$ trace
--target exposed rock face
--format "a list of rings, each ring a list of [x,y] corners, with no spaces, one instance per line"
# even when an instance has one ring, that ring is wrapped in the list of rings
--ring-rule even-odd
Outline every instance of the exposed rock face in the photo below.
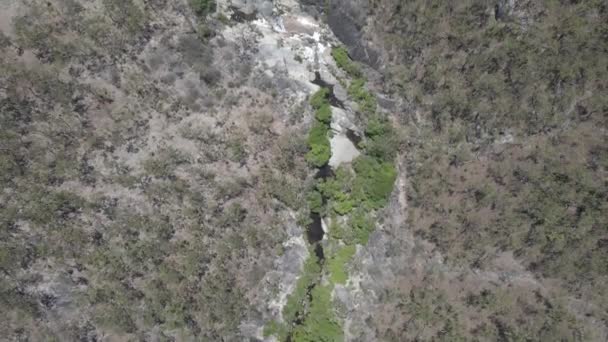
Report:
[[[350,162],[360,155],[360,153],[353,143],[344,133],[340,133],[334,135],[330,141],[332,151],[332,155],[329,161],[329,165],[334,168],[338,166],[343,163],[348,163]]]
[[[365,32],[364,31],[369,15],[369,1],[365,0],[334,0],[330,1],[318,0],[302,0],[302,4],[312,12],[318,15],[322,12],[326,15],[328,25],[337,38],[347,47],[352,58],[375,68],[381,67],[380,55],[376,47],[373,46],[370,41],[364,39]]]

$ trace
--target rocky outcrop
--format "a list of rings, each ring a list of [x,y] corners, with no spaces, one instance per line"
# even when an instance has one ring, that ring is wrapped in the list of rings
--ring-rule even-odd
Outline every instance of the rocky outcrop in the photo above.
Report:
[[[302,0],[301,3],[308,11],[319,16],[324,15],[329,26],[334,34],[348,49],[351,58],[377,69],[381,67],[381,56],[378,49],[368,40],[364,38],[366,33],[365,29],[369,15],[369,1],[365,0],[333,0],[329,1],[319,0]]]

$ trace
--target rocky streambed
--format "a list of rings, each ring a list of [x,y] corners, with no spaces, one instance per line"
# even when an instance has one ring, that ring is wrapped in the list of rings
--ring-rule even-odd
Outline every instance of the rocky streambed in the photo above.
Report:
[[[318,181],[333,177],[333,170],[341,164],[350,162],[360,154],[356,146],[362,133],[354,124],[354,114],[347,101],[346,91],[334,75],[338,69],[330,53],[331,47],[340,44],[328,27],[301,10],[299,4],[294,1],[275,1],[270,12],[267,3],[247,2],[226,4],[226,9],[239,19],[237,23],[228,27],[221,33],[224,38],[237,44],[247,41],[249,51],[254,51],[253,58],[255,67],[271,77],[280,74],[289,80],[289,85],[280,96],[287,97],[294,105],[303,101],[321,88],[329,89],[328,99],[332,110],[331,133],[331,159],[328,164],[315,171],[314,178]],[[320,266],[324,263],[323,241],[328,228],[322,214],[310,212],[309,223],[306,227],[297,226],[294,215],[292,219],[293,224],[287,231],[289,236],[283,245],[284,252],[275,262],[276,268],[266,274],[255,292],[260,293],[255,304],[262,316],[255,319],[248,318],[241,323],[241,333],[252,338],[271,340],[275,337],[264,337],[263,329],[269,320],[282,321],[282,311],[286,304],[289,296],[294,290],[311,251],[315,254]],[[312,113],[303,120],[314,120]],[[297,319],[293,324],[302,324]],[[310,299],[311,286],[307,295]]]

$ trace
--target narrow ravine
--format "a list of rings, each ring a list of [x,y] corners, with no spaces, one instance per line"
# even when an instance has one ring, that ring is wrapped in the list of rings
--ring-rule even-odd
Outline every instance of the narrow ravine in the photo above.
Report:
[[[349,96],[355,102],[357,110],[367,110],[370,117],[363,122],[369,127],[364,135],[342,125],[351,125],[346,115],[335,116],[333,112],[341,111],[346,106],[334,95],[334,87],[323,80],[319,72],[315,73],[313,83],[321,87],[308,100],[314,111],[314,120],[308,136],[309,153],[305,156],[310,165],[316,167],[313,186],[309,194],[310,222],[307,227],[307,237],[311,254],[294,292],[290,297],[284,310],[285,326],[275,322],[274,327],[283,332],[283,338],[279,333],[279,340],[292,341],[315,341],[319,340],[342,341],[345,335],[342,321],[334,307],[334,291],[337,287],[347,285],[349,278],[347,265],[357,250],[357,245],[365,245],[371,232],[375,229],[375,211],[385,206],[397,175],[393,164],[394,154],[383,146],[386,135],[392,134],[391,125],[375,113],[375,97],[368,91],[357,67],[350,59],[343,48],[335,47],[331,53],[337,65],[346,72],[341,76],[343,85],[350,83]],[[357,146],[371,147],[370,151],[358,151]]]
[[[289,237],[283,245],[284,252],[275,262],[276,270],[268,272],[262,282],[264,296],[258,299],[267,309],[262,312],[263,322],[250,318],[240,324],[245,335],[272,341],[344,341],[344,318],[335,308],[336,289],[344,288],[349,282],[349,265],[359,246],[367,244],[368,236],[375,228],[375,211],[384,206],[391,192],[395,176],[391,153],[384,155],[386,149],[380,139],[391,132],[390,126],[376,110],[376,98],[368,91],[363,73],[327,27],[292,7],[291,11],[266,15],[253,20],[237,13],[243,23],[228,28],[222,33],[227,40],[240,41],[245,37],[251,40],[257,66],[263,73],[284,77],[286,82],[293,85],[293,92],[285,92],[285,99],[291,108],[313,114],[313,118],[307,118],[299,122],[308,126],[306,160],[313,175],[308,181],[301,211],[292,214],[300,225],[289,230]],[[370,124],[373,130],[365,130]]]

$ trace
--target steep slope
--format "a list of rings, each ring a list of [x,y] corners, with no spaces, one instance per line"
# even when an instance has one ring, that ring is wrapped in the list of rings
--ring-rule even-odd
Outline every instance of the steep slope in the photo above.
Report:
[[[279,10],[267,2],[251,9],[248,4],[202,1],[2,1],[0,85],[2,190],[0,204],[1,335],[8,340],[241,340],[240,323],[266,310],[279,285],[290,291],[308,253],[300,218],[308,215],[304,190],[313,171],[305,162],[307,129],[313,115],[306,98],[319,87],[310,82],[309,72],[316,69],[327,35],[309,18],[286,15],[282,23],[272,13]],[[289,2],[280,7],[289,14],[294,4]]]
[[[400,179],[397,197],[386,214],[384,228],[373,234],[363,254],[355,256],[361,270],[359,288],[345,296],[344,302],[352,304],[352,339],[373,340],[521,340],[603,340],[607,339],[606,267],[607,139],[606,126],[607,48],[607,9],[602,1],[574,2],[485,1],[443,2],[380,0],[360,5],[355,2],[332,1],[311,11],[329,10],[328,23],[338,33],[342,25],[352,28],[342,36],[353,57],[377,69],[384,77],[374,77],[375,90],[388,93],[400,104],[392,113],[406,144],[400,155]]]
[[[608,232],[608,144],[606,127],[608,114],[608,9],[603,1],[533,1],[263,0],[27,0],[0,0],[0,335],[5,340],[160,341],[470,341],[604,341],[608,339]]]

